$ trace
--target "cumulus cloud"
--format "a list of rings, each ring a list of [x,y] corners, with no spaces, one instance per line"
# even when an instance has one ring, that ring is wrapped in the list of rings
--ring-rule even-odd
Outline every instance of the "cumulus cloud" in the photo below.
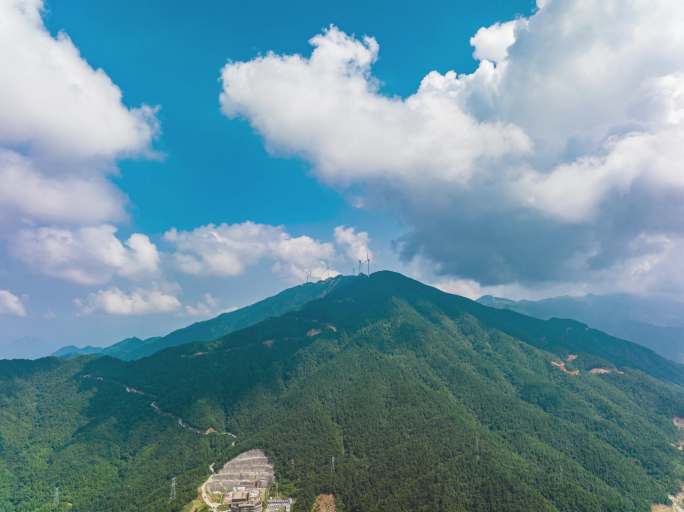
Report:
[[[371,65],[377,59],[378,45],[373,38],[355,39],[333,27],[310,40],[314,48],[310,58],[270,54],[248,62],[229,63],[221,72],[224,89],[220,97],[223,112],[231,117],[239,115],[246,116],[274,150],[298,153],[313,161],[320,175],[331,183],[347,183],[361,179],[366,180],[390,178],[413,182],[417,168],[426,176],[460,183],[468,178],[475,162],[483,160],[493,164],[506,155],[513,159],[529,151],[529,141],[522,131],[507,123],[480,123],[439,90],[438,77],[427,76],[418,92],[405,100],[379,95],[377,82],[370,76]]]
[[[518,27],[525,24],[525,20],[521,19],[502,23],[496,23],[488,27],[481,27],[470,40],[470,44],[474,47],[474,51],[473,56],[478,60],[488,60],[496,63],[505,60],[508,54],[508,49],[515,41],[515,32]]]
[[[335,243],[344,251],[346,255],[352,262],[363,261],[367,259],[373,259],[373,254],[369,247],[369,236],[367,232],[357,232],[353,227],[337,226],[334,231]]]
[[[132,293],[127,293],[116,287],[112,287],[89,294],[84,300],[76,299],[75,304],[83,315],[98,312],[116,315],[138,315],[168,313],[181,309],[181,304],[177,297],[170,293],[158,290],[135,289]]]
[[[125,218],[124,206],[125,200],[119,190],[100,175],[85,176],[67,175],[58,177],[46,175],[38,171],[31,160],[15,152],[0,149],[0,224],[12,222],[21,217],[39,221],[73,223],[78,224],[85,219],[94,223]]]
[[[5,289],[0,289],[0,315],[10,315],[23,317],[27,315],[26,308],[21,298],[14,294],[10,291]]]
[[[222,70],[221,108],[226,115],[245,117],[264,138],[270,150],[296,154],[311,162],[316,175],[327,184],[365,188],[364,205],[374,201],[398,211],[409,229],[396,245],[405,261],[421,256],[433,261],[438,272],[487,286],[516,283],[525,287],[561,282],[605,283],[625,288],[639,282],[658,292],[667,286],[672,247],[679,247],[684,236],[684,175],[681,171],[684,129],[684,40],[681,36],[684,3],[674,0],[621,2],[616,0],[538,2],[538,10],[528,18],[503,21],[479,30],[471,40],[479,66],[470,74],[429,72],[421,81],[416,93],[404,99],[382,95],[371,71],[380,47],[373,38],[356,39],[333,27],[312,39],[311,56],[267,54],[246,62],[230,62]]]
[[[45,223],[67,223],[79,225],[118,221],[125,217],[126,198],[108,179],[108,175],[116,171],[116,161],[121,158],[136,156],[154,156],[151,144],[159,130],[155,107],[144,105],[133,109],[124,105],[121,91],[103,70],[90,67],[68,35],[62,32],[53,37],[43,24],[43,2],[39,0],[5,0],[0,3],[0,162],[0,229],[11,232],[21,220]]]
[[[0,81],[2,85],[0,96],[0,110],[3,114],[0,123],[0,143],[7,146],[28,146],[38,153],[72,159],[115,158],[124,154],[146,151],[157,130],[157,124],[153,110],[149,105],[130,110],[123,105],[121,92],[102,69],[93,69],[82,57],[70,38],[63,31],[53,38],[42,22],[42,0],[4,0],[0,5]]]
[[[235,276],[243,273],[248,268],[262,261],[270,261],[274,271],[296,281],[302,280],[308,277],[319,279],[336,275],[337,272],[327,267],[334,258],[334,247],[329,243],[320,242],[308,236],[293,237],[280,226],[265,225],[248,221],[240,224],[209,224],[190,231],[179,231],[172,229],[165,233],[164,239],[175,246],[174,258],[179,269],[184,273],[198,275]]]
[[[13,240],[11,250],[18,259],[47,275],[86,285],[100,284],[108,282],[116,275],[132,279],[153,275],[159,270],[160,256],[156,246],[146,235],[134,233],[123,243],[116,235],[116,227],[107,224],[70,229],[51,227],[28,228],[20,231]]]

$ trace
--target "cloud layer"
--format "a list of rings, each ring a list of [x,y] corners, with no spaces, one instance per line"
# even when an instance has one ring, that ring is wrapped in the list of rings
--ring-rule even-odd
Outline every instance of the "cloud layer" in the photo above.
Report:
[[[675,283],[684,292],[684,275],[671,264],[673,248],[683,245],[684,174],[681,169],[684,129],[684,4],[676,0],[622,2],[617,0],[553,0],[541,3],[534,15],[481,28],[471,40],[479,66],[472,74],[430,72],[413,95],[403,98],[382,96],[370,71],[380,47],[370,36],[359,40],[333,27],[311,39],[311,56],[268,54],[246,62],[227,63],[222,72],[223,90],[220,100],[225,115],[246,117],[273,151],[297,154],[310,161],[318,178],[337,187],[364,186],[368,203],[381,203],[399,212],[410,229],[397,245],[405,260],[421,256],[431,259],[443,274],[472,279],[484,285],[519,283],[532,286],[553,282],[584,283],[635,290],[664,291]]]

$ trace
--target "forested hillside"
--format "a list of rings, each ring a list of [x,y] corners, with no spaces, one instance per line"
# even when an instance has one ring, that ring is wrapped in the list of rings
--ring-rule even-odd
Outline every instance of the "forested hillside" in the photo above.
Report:
[[[525,300],[516,301],[490,296],[483,296],[477,301],[487,306],[510,310],[543,319],[556,318],[572,318],[619,337],[633,341],[651,349],[663,356],[679,363],[684,362],[684,308],[677,301],[648,300],[632,296],[620,295],[587,295],[578,297],[567,296],[543,299],[535,301]]]
[[[306,511],[320,492],[335,492],[339,510],[373,512],[400,511],[647,511],[652,502],[663,502],[684,476],[682,454],[671,445],[680,439],[672,417],[684,415],[684,369],[647,349],[612,337],[573,321],[545,321],[487,307],[431,288],[397,274],[382,271],[369,277],[360,276],[298,310],[259,323],[212,342],[185,344],[130,363],[106,357],[0,363],[0,509],[10,511],[49,510],[55,485],[61,490],[62,510],[160,511],[177,510],[196,496],[196,488],[209,474],[208,463],[221,462],[251,447],[261,447],[273,458],[281,484],[294,490],[297,510]],[[171,477],[177,476],[178,499],[168,502]],[[206,435],[178,426],[176,416],[199,431],[210,430]],[[151,400],[170,415],[159,415],[150,405]]]
[[[142,339],[135,337],[125,339],[110,346],[101,348],[90,346],[82,347],[66,346],[52,354],[58,357],[69,358],[92,354],[106,355],[128,361],[148,356],[166,348],[196,341],[211,341],[232,332],[255,324],[270,317],[274,317],[299,308],[311,300],[322,297],[339,286],[344,285],[350,277],[338,276],[327,280],[295,286],[256,303],[230,312],[223,313],[211,319],[195,323],[162,336]]]

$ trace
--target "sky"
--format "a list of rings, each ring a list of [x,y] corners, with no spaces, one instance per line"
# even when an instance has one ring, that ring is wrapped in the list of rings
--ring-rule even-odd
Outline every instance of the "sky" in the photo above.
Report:
[[[42,356],[66,344],[106,345],[129,336],[151,337],[253,302],[291,285],[353,271],[358,259],[372,258],[372,269],[391,268],[471,298],[487,293],[519,298],[588,293],[628,293],[680,301],[684,290],[683,254],[684,144],[684,4],[676,0],[561,0],[393,3],[385,2],[203,2],[199,6],[167,1],[113,2],[0,0],[0,357]]]

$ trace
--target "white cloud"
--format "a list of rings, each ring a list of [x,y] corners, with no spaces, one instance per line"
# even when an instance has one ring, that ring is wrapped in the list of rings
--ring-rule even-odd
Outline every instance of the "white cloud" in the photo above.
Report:
[[[333,27],[310,40],[314,48],[310,58],[269,54],[251,61],[226,64],[222,72],[223,90],[220,99],[223,111],[229,116],[245,115],[273,149],[299,153],[314,162],[320,177],[332,183],[347,183],[360,179],[385,179],[413,181],[418,168],[424,177],[460,183],[468,179],[476,161],[494,163],[503,156],[518,157],[529,151],[529,142],[522,131],[503,122],[480,123],[440,90],[440,77],[430,75],[424,79],[418,92],[405,100],[378,95],[376,81],[370,77],[370,66],[377,59],[378,46],[374,39],[355,40]]]
[[[525,24],[525,19],[521,19],[502,23],[496,23],[488,27],[483,27],[478,30],[474,36],[470,39],[470,43],[475,49],[473,55],[477,60],[488,60],[494,62],[500,62],[505,60],[508,54],[508,49],[515,41],[515,30],[521,25]]]
[[[367,232],[357,232],[353,227],[337,226],[334,231],[334,235],[336,244],[345,251],[346,256],[353,262],[362,261],[366,261],[366,258],[373,260],[373,254],[369,247],[369,237]]]
[[[22,299],[8,290],[0,289],[0,315],[10,315],[23,317],[27,315],[26,309]]]
[[[93,69],[81,56],[77,48],[65,33],[60,33],[54,38],[46,29],[41,18],[42,2],[34,0],[4,0],[0,5],[0,110],[3,114],[0,123],[0,144],[11,146],[28,146],[37,153],[71,159],[116,158],[122,155],[146,151],[158,128],[153,109],[147,106],[129,110],[123,105],[121,92],[102,69]]]
[[[60,278],[87,285],[106,283],[117,275],[133,279],[153,275],[158,272],[160,257],[156,247],[145,234],[133,233],[123,244],[116,236],[116,228],[110,224],[72,229],[45,227],[21,230],[12,242],[12,250],[16,257],[47,275]]]
[[[91,314],[97,312],[101,312],[116,315],[139,315],[169,313],[181,309],[181,304],[177,297],[170,293],[158,290],[136,289],[130,293],[126,293],[115,286],[89,294],[85,300],[76,299],[75,304],[82,314]]]
[[[194,304],[188,304],[184,306],[185,313],[190,316],[196,316],[209,317],[217,312],[217,301],[210,293],[206,293],[201,300]]]
[[[37,170],[31,160],[13,151],[5,151],[0,148],[0,224],[16,221],[17,216],[40,221],[74,223],[78,224],[85,219],[95,223],[125,218],[124,206],[125,200],[119,190],[100,175],[82,176],[71,175],[56,177],[43,174]]]
[[[88,225],[118,221],[125,218],[126,197],[107,178],[117,172],[116,160],[133,156],[156,157],[151,145],[159,130],[155,107],[144,105],[131,109],[123,103],[121,91],[103,70],[92,68],[80,54],[78,49],[64,32],[53,37],[43,24],[43,2],[39,0],[2,0],[0,4],[0,163],[0,230],[10,232],[26,221],[45,224],[62,223]]]
[[[507,284],[550,286],[560,282],[607,283],[627,288],[637,281],[658,290],[667,285],[668,264],[668,249],[684,236],[684,174],[680,169],[684,156],[684,53],[684,3],[677,0],[636,0],[627,4],[618,0],[538,2],[539,10],[529,18],[504,21],[479,30],[471,40],[480,66],[471,74],[429,72],[415,93],[405,99],[381,95],[370,70],[380,51],[374,38],[353,39],[334,27],[312,39],[311,56],[266,54],[247,62],[227,63],[222,72],[221,106],[225,115],[246,117],[272,150],[296,154],[311,162],[316,175],[326,183],[363,190],[365,206],[374,201],[398,210],[410,229],[398,244],[403,258],[426,257],[434,262],[439,272],[488,286]],[[639,268],[644,259],[649,260],[648,281],[626,269]],[[670,245],[652,241],[671,240]]]
[[[333,244],[320,242],[308,236],[293,237],[281,227],[249,222],[202,226],[190,231],[179,231],[172,229],[165,233],[164,239],[174,245],[176,250],[174,258],[179,269],[184,273],[199,275],[234,276],[244,273],[246,269],[262,261],[272,261],[274,271],[280,273],[293,280],[304,280],[310,272],[311,277],[319,279],[337,274],[334,270],[328,269],[326,264],[335,258]]]

